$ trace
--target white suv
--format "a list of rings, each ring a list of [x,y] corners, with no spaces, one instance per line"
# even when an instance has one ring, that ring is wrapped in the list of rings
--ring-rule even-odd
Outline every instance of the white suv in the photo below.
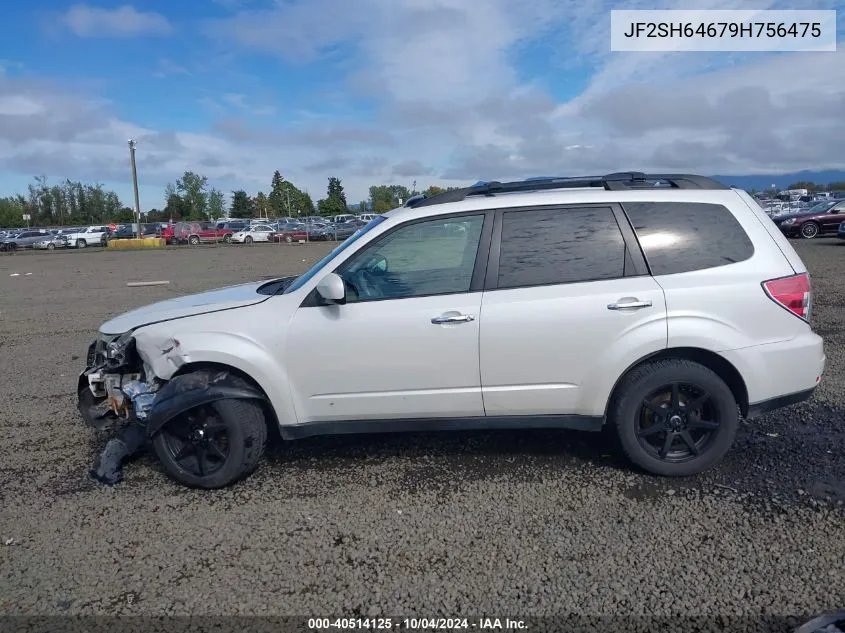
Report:
[[[106,236],[109,228],[105,226],[90,226],[77,232],[65,235],[69,246],[79,248],[84,248],[90,246],[99,246],[104,245]]]
[[[320,434],[448,429],[561,428],[595,431],[610,423],[631,461],[649,472],[669,476],[693,475],[714,465],[732,446],[739,420],[809,398],[820,381],[825,361],[822,339],[810,329],[811,289],[809,273],[792,247],[750,195],[698,176],[625,173],[594,178],[482,183],[429,198],[418,197],[368,223],[301,276],[236,286],[165,301],[124,314],[102,325],[79,380],[80,411],[89,423],[100,426],[111,417],[143,429],[169,474],[186,485],[210,488],[227,485],[253,471],[262,455],[269,425],[276,425],[285,441]]]

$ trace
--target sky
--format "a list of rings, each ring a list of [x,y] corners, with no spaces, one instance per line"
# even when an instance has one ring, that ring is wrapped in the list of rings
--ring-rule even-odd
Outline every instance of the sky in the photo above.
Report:
[[[461,185],[477,181],[555,175],[584,175],[629,170],[741,175],[845,168],[845,1],[705,0],[678,2],[571,0],[153,0],[77,3],[53,0],[5,3],[0,24],[0,196],[24,191],[34,176],[100,182],[116,191],[127,206],[133,202],[127,140],[135,139],[142,211],[164,206],[164,187],[188,169],[205,175],[220,190],[268,191],[274,169],[317,199],[325,195],[328,176],[341,177],[350,204],[366,198],[372,184]],[[618,52],[610,51],[610,9],[837,9],[837,52],[792,53]]]

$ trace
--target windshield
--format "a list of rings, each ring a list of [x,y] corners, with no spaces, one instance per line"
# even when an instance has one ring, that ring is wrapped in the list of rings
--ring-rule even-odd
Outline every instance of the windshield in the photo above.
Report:
[[[823,213],[825,212],[839,202],[837,199],[832,201],[827,201],[821,202],[808,208],[806,211],[808,214],[812,214]]]
[[[285,290],[283,294],[287,294],[296,291],[317,274],[326,264],[360,238],[379,224],[388,218],[385,216],[381,215],[375,217],[368,223],[359,229],[348,238],[342,242],[307,271],[301,275]]]

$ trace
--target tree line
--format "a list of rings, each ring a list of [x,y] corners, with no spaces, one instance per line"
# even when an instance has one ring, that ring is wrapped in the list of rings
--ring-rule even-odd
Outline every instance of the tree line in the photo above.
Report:
[[[341,178],[329,177],[325,196],[315,203],[308,192],[298,187],[276,170],[273,174],[267,191],[251,195],[242,189],[231,191],[227,204],[226,195],[211,184],[206,176],[189,170],[174,182],[166,184],[162,209],[154,208],[142,214],[146,222],[193,220],[210,220],[228,216],[242,218],[270,218],[312,216],[331,216],[349,213],[352,208],[359,212],[380,213],[396,207],[412,196],[424,193],[431,196],[453,188],[429,187],[422,191],[416,189],[416,182],[410,187],[402,185],[379,185],[369,187],[369,198],[351,206],[347,200]],[[42,227],[133,222],[134,210],[122,202],[117,194],[98,183],[90,184],[68,180],[58,184],[50,184],[45,176],[38,176],[28,187],[27,193],[0,198],[0,227],[14,227],[35,226]]]
[[[104,188],[101,184],[87,184],[77,181],[66,180],[60,184],[50,185],[45,177],[39,176],[28,187],[27,193],[0,198],[0,226],[5,227],[38,226],[64,226],[81,225],[107,222],[130,222],[134,216],[133,210],[123,205],[115,192]],[[24,219],[24,215],[29,215],[29,220]]]
[[[273,218],[321,215],[330,216],[349,213],[350,209],[341,179],[337,177],[329,177],[325,195],[315,203],[308,192],[298,187],[276,170],[273,174],[267,191],[251,195],[242,189],[232,191],[228,197],[210,183],[208,177],[189,170],[164,188],[164,207],[151,209],[143,215],[146,222],[216,219],[227,216],[242,218]],[[57,184],[50,184],[45,176],[38,176],[28,187],[26,193],[0,198],[0,227],[43,226],[65,226],[133,222],[134,210],[123,203],[115,192],[98,183],[88,184],[67,179]],[[430,196],[455,188],[432,186],[418,191],[415,181],[411,187],[395,184],[370,186],[368,198],[353,206],[357,212],[381,213],[396,207],[411,197],[423,193]],[[806,189],[812,192],[845,190],[845,182],[817,183],[802,181],[790,184],[788,189]]]
[[[329,177],[325,197],[315,203],[309,193],[283,177],[277,169],[272,176],[268,192],[260,191],[252,197],[243,189],[231,191],[229,207],[225,207],[223,194],[209,183],[207,177],[188,170],[174,183],[168,184],[165,189],[165,205],[163,209],[150,211],[147,217],[151,221],[216,219],[225,215],[240,218],[269,218],[315,216],[331,216],[349,213],[350,209],[341,179],[337,177]],[[369,187],[369,198],[358,203],[356,211],[380,213],[394,208],[412,196],[420,194],[434,195],[455,187],[445,188],[430,186],[424,191],[417,191],[415,182],[411,188],[401,185],[382,185]]]

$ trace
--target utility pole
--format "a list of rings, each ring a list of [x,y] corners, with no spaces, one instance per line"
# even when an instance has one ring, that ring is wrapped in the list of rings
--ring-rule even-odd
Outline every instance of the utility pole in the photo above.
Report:
[[[142,238],[143,233],[140,221],[140,208],[136,164],[135,155],[136,143],[133,139],[129,139],[128,143],[130,154],[130,164],[133,182],[134,194],[135,215],[138,229],[138,239]]]

